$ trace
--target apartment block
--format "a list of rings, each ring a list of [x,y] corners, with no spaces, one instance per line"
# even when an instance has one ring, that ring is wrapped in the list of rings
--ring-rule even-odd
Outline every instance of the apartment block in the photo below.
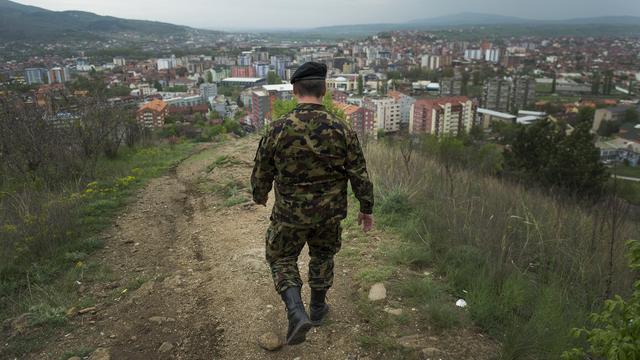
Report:
[[[434,99],[419,99],[412,105],[411,112],[411,120],[409,126],[409,133],[423,133],[432,134],[437,136],[450,135],[454,136],[463,132],[469,132],[473,125],[478,106],[466,96],[449,97]]]

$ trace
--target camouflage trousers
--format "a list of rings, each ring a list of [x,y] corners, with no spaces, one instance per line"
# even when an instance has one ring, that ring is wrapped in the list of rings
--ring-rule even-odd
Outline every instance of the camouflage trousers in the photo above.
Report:
[[[325,224],[316,227],[304,228],[291,227],[277,222],[272,222],[266,234],[266,258],[270,266],[272,276],[276,289],[279,293],[290,287],[301,287],[303,283],[301,279],[297,263],[298,257],[306,243],[308,246],[310,259],[308,276],[309,286],[313,289],[322,290],[329,289],[333,283],[334,256],[339,250],[341,246],[341,228],[340,223]]]

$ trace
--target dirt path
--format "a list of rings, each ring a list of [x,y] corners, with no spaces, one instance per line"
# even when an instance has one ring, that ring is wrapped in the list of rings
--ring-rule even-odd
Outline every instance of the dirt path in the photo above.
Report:
[[[248,205],[248,181],[257,142],[255,138],[246,138],[211,147],[185,161],[167,175],[150,182],[117,220],[114,228],[104,235],[108,246],[97,254],[113,270],[112,281],[84,291],[94,294],[98,303],[95,310],[74,318],[74,328],[52,347],[32,358],[59,358],[67,351],[80,348],[102,348],[114,359],[360,359],[365,357],[356,340],[362,326],[350,297],[352,286],[350,277],[337,264],[335,285],[330,297],[334,312],[329,325],[310,331],[307,343],[272,353],[266,352],[257,346],[257,336],[270,330],[282,336],[287,327],[282,302],[274,290],[264,255],[264,233],[268,225],[272,197],[267,208]],[[302,270],[308,262],[306,251],[299,264]],[[217,167],[209,167],[216,159],[221,160]],[[303,292],[308,299],[308,287]]]

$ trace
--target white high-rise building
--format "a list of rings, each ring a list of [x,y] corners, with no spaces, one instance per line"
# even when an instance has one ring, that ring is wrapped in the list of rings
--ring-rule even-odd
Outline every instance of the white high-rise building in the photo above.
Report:
[[[365,106],[374,112],[374,125],[376,129],[381,129],[387,132],[395,132],[400,130],[401,118],[401,108],[399,103],[398,103],[392,98],[386,97],[388,98],[371,99],[367,99]]]
[[[498,49],[492,48],[485,51],[485,61],[489,62],[498,63],[499,63],[500,59],[500,50]]]
[[[421,65],[422,69],[435,70],[441,67],[441,57],[436,55],[432,55],[426,54],[421,57]]]

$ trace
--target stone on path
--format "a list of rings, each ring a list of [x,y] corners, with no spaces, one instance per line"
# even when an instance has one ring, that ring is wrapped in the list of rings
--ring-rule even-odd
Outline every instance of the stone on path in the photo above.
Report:
[[[373,285],[372,286],[369,291],[368,298],[371,301],[377,301],[385,299],[387,295],[386,294],[386,289],[383,283],[377,283]]]
[[[77,356],[72,356],[74,357],[70,357],[69,359],[66,360],[82,360],[81,358]]]
[[[105,348],[97,348],[91,355],[88,360],[109,360],[111,359],[109,350]]]
[[[259,336],[258,341],[259,346],[266,350],[270,351],[274,351],[280,349],[283,345],[279,337],[275,333],[271,332],[267,332]]]
[[[171,343],[167,342],[163,342],[159,348],[158,347],[158,352],[163,353],[164,353],[168,352],[172,350],[174,346]]]
[[[402,315],[403,311],[401,308],[394,308],[386,307],[385,306],[384,311],[392,315],[398,316]]]

